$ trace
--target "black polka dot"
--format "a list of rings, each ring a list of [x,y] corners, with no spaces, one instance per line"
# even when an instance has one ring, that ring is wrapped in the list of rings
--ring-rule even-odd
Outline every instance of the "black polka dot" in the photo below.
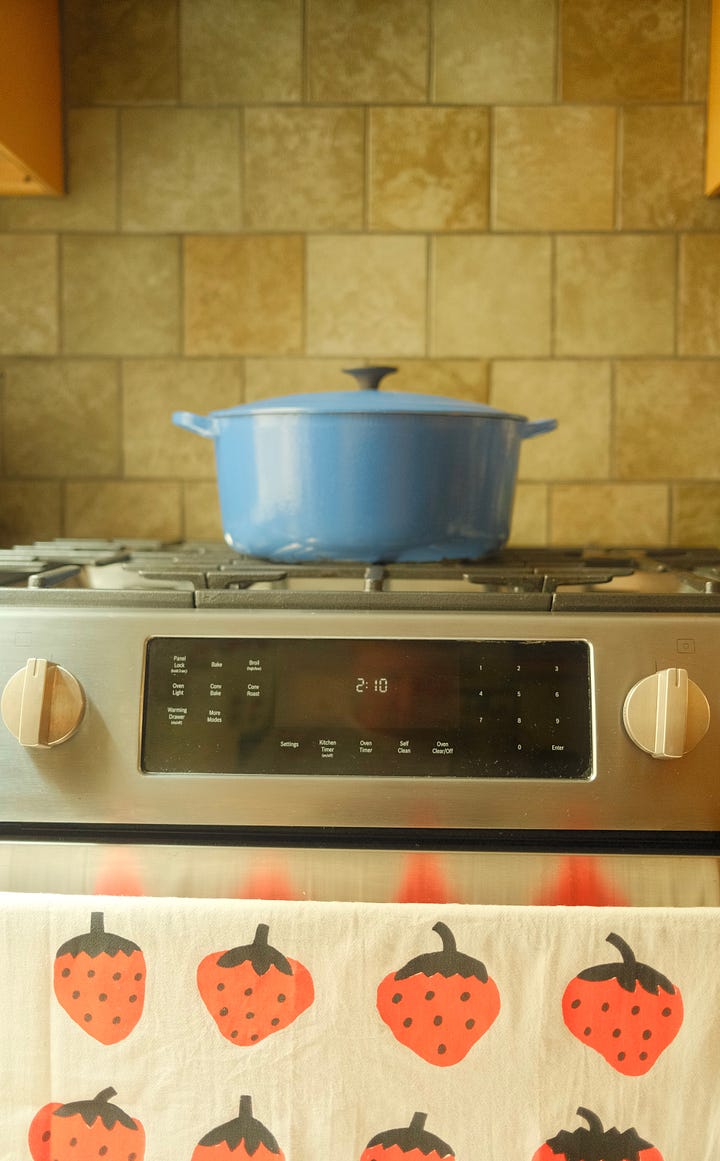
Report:
[[[395,1004],[401,1002],[402,998],[403,998],[401,993],[395,993],[392,998],[392,1003]]]
[[[134,1003],[136,1002],[138,998],[136,994],[133,994],[128,997],[130,1003]]]
[[[607,1002],[606,1002],[602,1004],[601,1009],[604,1012],[608,1011],[610,1007],[609,1003]]]
[[[282,1003],[286,1001],[286,995],[281,993],[282,994],[278,994],[277,999],[278,1003]]]
[[[470,1031],[473,1027],[474,1028],[476,1022],[474,1019],[470,1019],[465,1022],[465,1027]]]
[[[471,994],[469,992],[465,991],[460,996],[460,1000],[463,1002],[467,1002],[470,998]]]
[[[661,1013],[663,1017],[667,1017],[671,1015],[672,1013],[672,1009],[668,1007],[667,1007],[662,1010],[662,1013]]]
[[[254,1018],[256,1013],[252,1012],[247,1012],[245,1016],[246,1019],[250,1020]]]
[[[120,980],[122,977],[122,973],[118,971],[113,974],[112,978],[116,981]]]
[[[85,1013],[83,1018],[85,1022],[91,1022],[92,1020],[92,1015],[89,1013]]]
[[[580,999],[576,999],[571,1003],[571,1008],[576,1009],[581,1005],[581,1003]]]
[[[259,1034],[256,1033],[251,1036],[251,1042],[256,1042],[259,1038]]]
[[[616,1028],[612,1030],[612,1035],[615,1039],[616,1038],[620,1037],[622,1033],[620,1028]]]
[[[100,993],[98,997],[99,1001],[103,1002],[107,1001],[107,997],[108,998],[106,993]]]
[[[232,1038],[237,1038],[239,1034],[237,1029],[233,1029],[230,1034]]]
[[[72,999],[76,999],[80,998],[80,991],[76,990],[72,992]]]
[[[631,1009],[631,1014],[635,1015],[639,1014],[641,1009],[638,1005],[634,1005]]]
[[[429,1001],[433,999],[435,995],[434,991],[430,990],[425,995],[425,1000]]]
[[[116,1025],[120,1023],[121,1022],[121,1018],[119,1016],[115,1016],[112,1021],[112,1023]]]
[[[67,978],[71,973],[69,968],[64,968],[61,974],[63,978]]]
[[[248,996],[252,995],[253,991],[254,990],[250,987],[249,987],[245,989],[244,993],[247,997]]]
[[[617,1060],[619,1061],[623,1061],[624,1060],[626,1056],[625,1052],[619,1052],[617,1056]]]
[[[648,1053],[646,1052],[641,1052],[639,1055],[639,1059],[645,1061],[648,1057]]]
[[[280,1021],[279,1018],[276,1017],[271,1020],[271,1026],[275,1026],[279,1025]]]
[[[42,1141],[45,1142],[49,1140],[50,1140],[51,1135],[50,1131],[46,1130],[42,1135]]]
[[[135,974],[134,979],[137,981],[141,981],[143,978],[143,974],[139,972]]]
[[[585,1036],[589,1036],[593,1030],[589,1026],[584,1029],[584,1034]]]
[[[652,1031],[648,1029],[645,1029],[642,1034],[642,1038],[647,1041],[648,1040],[652,1037]]]
[[[433,1020],[433,1024],[436,1026],[440,1026],[441,1025],[443,1021],[441,1016],[440,1015],[436,1015]]]
[[[228,1007],[224,1007],[220,1009],[219,1014],[222,1018],[223,1017],[228,1015]]]
[[[438,1047],[437,1051],[439,1055],[442,1055],[446,1053],[447,1049],[446,1045],[444,1044],[439,1044]]]
[[[92,978],[95,976],[95,972],[93,969],[89,969],[87,973],[88,978]]]
[[[217,989],[215,990],[221,991],[225,989],[225,987],[224,983],[218,983],[217,985]]]
[[[412,1027],[411,1026],[413,1022],[412,1018],[407,1017],[403,1022],[403,1026],[406,1028]]]

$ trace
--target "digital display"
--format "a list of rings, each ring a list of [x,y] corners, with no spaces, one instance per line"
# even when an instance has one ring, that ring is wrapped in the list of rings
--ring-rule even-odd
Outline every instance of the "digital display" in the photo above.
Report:
[[[585,641],[247,638],[154,638],[147,642],[140,769],[149,774],[213,774],[243,776],[301,775],[583,779],[593,777],[593,751],[590,648]]]

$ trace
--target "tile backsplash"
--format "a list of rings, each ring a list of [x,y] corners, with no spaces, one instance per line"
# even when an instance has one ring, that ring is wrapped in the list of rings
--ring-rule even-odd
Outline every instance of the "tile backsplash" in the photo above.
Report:
[[[514,543],[720,543],[720,200],[703,196],[710,0],[176,0],[62,0],[68,192],[62,199],[0,198],[0,543],[56,536],[216,537],[221,535],[211,445],[171,426],[172,410],[206,411],[292,391],[354,389],[341,370],[360,361],[382,361],[400,368],[387,388],[443,394],[559,421],[557,432],[523,446],[512,534]]]

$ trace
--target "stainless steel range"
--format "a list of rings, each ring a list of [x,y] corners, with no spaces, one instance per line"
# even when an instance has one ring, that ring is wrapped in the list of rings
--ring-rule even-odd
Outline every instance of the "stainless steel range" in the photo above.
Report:
[[[257,891],[279,879],[299,898],[395,898],[412,859],[429,858],[416,896],[437,889],[437,876],[458,900],[528,901],[552,898],[553,882],[575,882],[576,894],[558,889],[557,902],[592,902],[575,871],[600,877],[613,898],[640,903],[720,903],[720,749],[720,550],[510,550],[472,565],[273,565],[236,555],[220,544],[54,540],[0,552],[1,818],[0,889],[90,891],[130,881],[146,893],[220,895]]]

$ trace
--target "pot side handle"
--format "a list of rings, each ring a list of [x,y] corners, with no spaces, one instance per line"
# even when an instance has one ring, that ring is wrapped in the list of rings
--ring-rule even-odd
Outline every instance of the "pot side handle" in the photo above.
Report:
[[[206,438],[213,438],[215,434],[215,423],[212,417],[199,416],[187,411],[179,411],[172,414],[172,422],[176,425],[192,432]]]
[[[533,421],[527,421],[524,426],[521,438],[526,439],[532,438],[556,430],[558,423],[557,419],[551,418]]]

